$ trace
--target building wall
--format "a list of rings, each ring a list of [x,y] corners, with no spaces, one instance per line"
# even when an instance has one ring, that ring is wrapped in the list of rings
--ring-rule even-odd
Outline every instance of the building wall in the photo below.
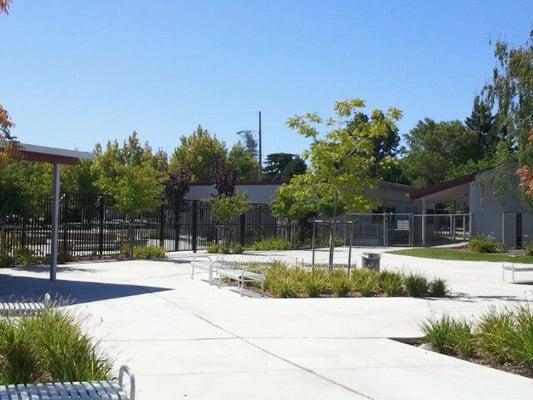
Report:
[[[470,184],[470,198],[469,203],[473,221],[472,228],[473,235],[481,235],[493,237],[497,241],[504,243],[508,248],[516,248],[517,242],[517,213],[522,213],[522,232],[526,239],[533,238],[533,224],[529,223],[530,215],[533,211],[527,207],[520,197],[517,180],[510,182],[506,191],[504,199],[498,199],[490,183],[490,178],[491,170],[478,174],[475,181]]]

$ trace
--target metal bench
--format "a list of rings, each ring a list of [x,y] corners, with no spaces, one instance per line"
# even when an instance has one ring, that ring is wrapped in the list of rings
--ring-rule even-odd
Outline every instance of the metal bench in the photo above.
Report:
[[[533,272],[533,266],[519,265],[517,265],[513,263],[508,262],[504,262],[502,268],[502,280],[506,281],[505,280],[505,272],[507,271],[511,271],[512,281],[514,284],[515,280],[515,271],[518,272]]]
[[[118,381],[69,382],[59,383],[13,384],[7,385],[0,385],[0,400],[63,400],[102,399],[125,400],[135,400],[135,378],[130,369],[126,365],[120,368]],[[129,375],[129,396],[126,392],[123,382],[124,374]]]
[[[260,283],[263,294],[264,292],[264,283],[266,278],[265,274],[248,271],[243,269],[238,269],[220,268],[217,270],[218,278],[218,285],[219,289],[223,278],[234,280],[238,282],[240,289],[240,293],[243,297],[244,285],[246,283]]]
[[[214,265],[214,261],[208,256],[203,255],[199,256],[195,256],[191,262],[192,267],[191,278],[194,279],[195,270],[199,269],[204,270],[208,272],[208,278],[209,284],[212,284],[213,276]]]
[[[0,316],[16,316],[34,314],[39,312],[43,310],[50,305],[51,297],[47,292],[44,297],[43,302],[0,302]]]

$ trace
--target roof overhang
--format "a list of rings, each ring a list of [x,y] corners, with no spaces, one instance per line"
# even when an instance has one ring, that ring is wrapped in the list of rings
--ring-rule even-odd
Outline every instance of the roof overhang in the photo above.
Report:
[[[444,202],[460,202],[468,200],[470,192],[470,183],[474,182],[477,174],[474,173],[451,180],[425,188],[414,191],[411,195],[411,200],[425,199],[429,201],[446,203]]]
[[[29,161],[57,164],[73,165],[82,160],[89,160],[94,159],[94,153],[56,148],[34,145],[22,143],[18,143],[18,150],[21,154],[22,159]]]

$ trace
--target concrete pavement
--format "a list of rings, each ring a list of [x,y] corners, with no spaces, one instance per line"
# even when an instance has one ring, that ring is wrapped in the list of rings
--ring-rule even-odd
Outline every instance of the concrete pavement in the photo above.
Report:
[[[190,280],[190,253],[174,253],[168,261],[143,261],[71,264],[59,269],[59,282],[49,283],[45,269],[5,270],[0,285],[1,292],[30,296],[48,291],[77,300],[72,307],[88,317],[86,327],[93,336],[102,338],[102,344],[117,361],[131,366],[137,377],[138,399],[184,398],[199,399],[452,399],[533,399],[533,380],[455,359],[401,343],[390,339],[421,336],[419,325],[425,319],[445,314],[462,315],[475,318],[491,306],[504,307],[532,299],[533,285],[515,285],[502,282],[498,265],[417,259],[387,254],[383,256],[383,266],[388,269],[416,270],[430,276],[446,277],[456,297],[438,300],[405,298],[311,299],[275,299],[240,296],[230,288],[210,286],[198,274],[198,279]],[[310,260],[310,251],[266,252],[234,257],[241,259],[276,258]],[[338,263],[347,255],[344,248],[338,251]],[[317,257],[328,257],[324,251]]]

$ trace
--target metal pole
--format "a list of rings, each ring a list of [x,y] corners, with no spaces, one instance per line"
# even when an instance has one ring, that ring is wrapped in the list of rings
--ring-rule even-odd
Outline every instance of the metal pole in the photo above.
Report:
[[[422,244],[424,248],[426,245],[426,200],[424,197],[422,200],[422,208],[423,206],[422,215]]]
[[[314,271],[315,261],[315,246],[316,228],[316,223],[317,222],[313,221],[312,238],[312,267]]]
[[[59,218],[59,202],[60,180],[60,165],[55,162],[53,167],[52,198],[52,218],[51,247],[50,281],[55,281],[57,272],[58,252],[58,240]]]
[[[192,231],[192,250],[195,254],[197,251],[197,247],[198,235],[197,226],[198,220],[197,222],[198,216],[198,200],[193,200],[192,205],[191,215],[192,221],[191,220],[192,227],[191,225]]]
[[[386,240],[387,232],[387,224],[386,217],[386,213],[384,210],[383,215],[383,246],[386,247],[387,245],[387,238]]]
[[[463,215],[463,221],[462,225],[463,229],[463,242],[466,238],[466,217],[467,216]]]
[[[348,276],[350,276],[351,265],[352,249],[352,245],[353,227],[353,223],[350,223],[349,236],[349,244],[348,263]]]
[[[259,127],[258,131],[259,141],[259,150],[258,154],[259,158],[259,180],[262,180],[262,120],[261,111],[259,111]]]

